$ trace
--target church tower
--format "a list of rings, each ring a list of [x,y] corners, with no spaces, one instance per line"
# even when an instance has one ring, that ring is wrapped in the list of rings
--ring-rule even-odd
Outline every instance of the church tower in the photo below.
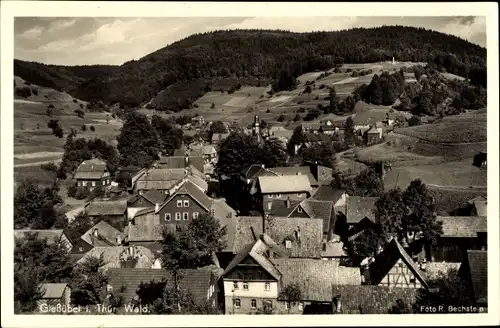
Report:
[[[260,123],[258,115],[255,115],[252,130],[253,136],[257,137],[257,140],[260,144],[263,141],[260,128]]]

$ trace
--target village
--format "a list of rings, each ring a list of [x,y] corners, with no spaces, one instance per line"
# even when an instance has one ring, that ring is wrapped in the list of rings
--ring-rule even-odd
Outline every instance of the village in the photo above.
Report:
[[[124,190],[115,182],[105,161],[95,158],[80,163],[73,177],[76,185],[92,191],[103,187],[106,196],[94,198],[65,213],[69,223],[83,212],[95,225],[77,238],[70,239],[63,230],[14,230],[16,240],[33,233],[49,243],[61,243],[76,263],[83,263],[93,257],[104,259],[104,269],[109,278],[105,288],[108,295],[120,295],[121,310],[114,309],[111,313],[123,313],[124,308],[139,309],[137,292],[141,284],[168,278],[172,276],[162,262],[164,231],[178,231],[203,215],[212,216],[226,231],[224,248],[210,254],[211,265],[183,270],[182,284],[198,301],[205,302],[219,314],[298,314],[383,313],[403,302],[409,304],[424,290],[430,289],[428,281],[453,269],[468,282],[472,312],[487,309],[486,266],[487,246],[486,239],[486,197],[471,198],[460,210],[460,216],[437,216],[436,221],[442,222],[442,234],[434,245],[418,236],[403,239],[393,236],[370,256],[356,255],[356,241],[377,227],[375,216],[377,197],[352,196],[344,189],[335,186],[333,169],[314,162],[306,162],[286,167],[267,167],[260,163],[254,163],[240,172],[239,178],[245,194],[241,195],[253,210],[243,213],[240,208],[230,206],[225,199],[217,196],[219,178],[215,172],[220,144],[233,132],[229,126],[226,133],[214,133],[210,142],[195,141],[176,150],[172,156],[162,156],[149,168],[140,169],[132,175]],[[300,126],[304,133],[315,136],[315,141],[296,144],[294,151],[299,153],[311,145],[344,133],[345,125],[327,121],[315,124],[304,123]],[[364,147],[382,142],[385,134],[397,124],[387,116],[385,120],[371,124],[354,126],[354,131],[362,141],[358,147]],[[276,125],[268,129],[261,129],[259,117],[255,115],[254,124],[242,132],[260,143],[269,138],[278,138],[285,148],[294,131]],[[38,303],[47,306],[60,304],[71,307],[71,289],[68,283],[44,283],[42,287],[45,292]],[[211,123],[198,116],[192,123],[199,129],[208,129]],[[381,181],[390,167],[381,164],[377,171]],[[485,166],[484,160],[470,165]]]

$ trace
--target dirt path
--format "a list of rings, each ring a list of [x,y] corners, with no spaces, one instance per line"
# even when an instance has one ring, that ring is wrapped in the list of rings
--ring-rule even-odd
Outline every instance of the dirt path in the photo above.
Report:
[[[45,164],[53,163],[56,164],[62,161],[62,159],[59,159],[55,160],[51,160],[35,162],[18,164],[14,164],[14,168],[28,167],[33,166],[39,166]]]
[[[487,189],[487,186],[458,186],[446,185],[442,185],[430,184],[426,183],[427,186],[429,187],[441,189],[448,189],[461,190],[480,189]]]

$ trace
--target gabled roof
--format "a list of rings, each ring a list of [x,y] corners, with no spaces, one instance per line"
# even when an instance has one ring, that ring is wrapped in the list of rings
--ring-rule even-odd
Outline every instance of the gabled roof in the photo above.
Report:
[[[37,234],[38,238],[41,239],[46,239],[48,244],[51,244],[59,242],[64,232],[62,229],[56,230],[49,229],[43,230],[20,229],[15,229],[14,232],[14,237],[18,239],[22,239],[26,237],[27,234]]]
[[[212,204],[212,199],[207,196],[204,192],[189,180],[185,180],[176,192],[170,196],[160,208],[159,211],[178,195],[188,195],[207,211],[210,211]]]
[[[277,193],[300,192],[310,192],[312,189],[308,177],[303,175],[298,175],[294,176],[259,176],[258,180],[259,182],[260,189],[262,193]]]
[[[164,193],[162,193],[157,190],[152,189],[141,195],[140,196],[147,200],[149,202],[154,205],[163,203],[167,197]]]
[[[141,282],[146,283],[153,281],[160,282],[164,279],[171,280],[172,276],[170,272],[164,269],[136,268],[113,268],[108,270],[109,279],[109,283],[118,293],[124,286],[122,295],[125,305],[129,302],[136,296],[136,292]],[[191,292],[196,301],[202,301],[207,299],[209,289],[212,278],[212,272],[204,268],[199,269],[187,269],[183,270],[183,276],[180,282],[180,286]]]
[[[278,281],[280,281],[282,276],[280,272],[275,267],[273,264],[267,257],[264,253],[268,249],[264,242],[259,239],[252,244],[245,247],[242,251],[238,253],[225,270],[222,275],[225,276],[231,271],[246,258],[250,257],[253,259],[265,270],[274,278]]]
[[[278,175],[285,176],[291,176],[306,175],[309,180],[310,185],[313,186],[317,186],[318,182],[314,176],[314,175],[311,170],[311,167],[307,166],[296,166],[292,167],[280,167],[268,168],[268,170]]]
[[[347,223],[354,224],[359,222],[365,218],[365,217],[375,222],[375,217],[373,211],[375,208],[375,202],[379,199],[376,197],[369,197],[351,196],[347,198],[346,205],[346,215]]]
[[[438,216],[435,221],[442,222],[442,226],[443,232],[442,237],[470,238],[476,238],[478,233],[487,232],[487,217],[471,216]]]
[[[240,252],[249,245],[253,245],[260,235],[264,232],[263,219],[261,216],[241,216],[229,221],[227,235],[227,251],[230,251],[236,254]]]
[[[327,302],[331,302],[333,298],[332,287],[335,284],[346,284],[361,285],[361,276],[359,272],[359,268],[350,268],[340,267],[337,261],[329,261],[318,259],[300,258],[302,259],[279,258],[275,258],[271,260],[282,274],[281,286],[284,287],[291,284],[297,284],[301,290],[302,298],[304,301]]]
[[[310,218],[317,219],[321,219],[323,222],[323,232],[329,232],[330,228],[335,224],[335,213],[333,208],[334,204],[332,201],[320,201],[311,199],[307,199],[301,202],[299,206],[301,206],[304,211]]]
[[[169,189],[175,185],[179,181],[183,179],[185,175],[185,169],[181,168],[169,169],[152,168],[147,171],[143,174],[140,177],[136,182],[137,189],[151,190],[149,189],[164,190]]]
[[[107,166],[105,162],[99,159],[93,159],[87,160],[82,162],[78,167],[74,176],[75,179],[100,179],[105,171],[107,171]]]
[[[466,261],[461,265],[466,267],[464,269],[470,273],[471,280],[474,297],[477,303],[487,303],[488,299],[487,294],[488,290],[488,286],[487,251],[473,250],[467,250]]]
[[[208,191],[208,183],[203,179],[198,176],[189,174],[191,175],[189,175],[185,178],[192,183],[205,193],[206,192]]]
[[[119,236],[123,240],[125,236],[118,230],[106,222],[105,221],[101,221],[96,224],[90,229],[81,236],[82,240],[95,247],[104,246],[117,246],[117,240]],[[93,235],[96,228],[98,236]]]
[[[91,201],[85,209],[86,214],[90,216],[107,215],[123,215],[127,210],[127,200],[116,200],[112,201],[110,200],[108,201]]]
[[[236,217],[236,211],[228,205],[226,201],[223,199],[214,199],[211,206],[211,210],[214,215],[214,217],[220,220],[231,219],[235,217]]]
[[[246,179],[252,179],[257,176],[258,176],[258,174],[267,170],[260,164],[253,164],[248,167],[242,170],[241,175]]]
[[[151,268],[155,258],[153,253],[148,249],[142,246],[113,246],[109,247],[95,247],[85,254],[77,263],[84,263],[88,258],[93,257],[99,258],[102,254],[105,265],[102,268],[106,270],[112,268],[122,268],[121,260],[126,259],[128,255],[129,249],[133,248],[137,259],[136,268]]]
[[[278,217],[289,217],[294,212],[301,202],[302,201],[290,200],[288,207],[287,205],[287,200],[279,199],[274,199],[274,200],[266,202],[264,210],[268,215]],[[269,205],[271,207],[269,210]]]
[[[269,217],[265,220],[264,227],[265,233],[270,237],[279,245],[286,246],[285,240],[291,241],[291,249],[286,249],[290,257],[315,258],[320,258],[323,238],[323,219],[299,218],[273,217]]]
[[[323,184],[319,186],[315,193],[311,196],[312,199],[320,201],[330,201],[337,202],[342,196],[345,192],[345,191],[332,186],[329,184]]]
[[[64,292],[67,286],[69,285],[66,283],[44,283],[39,285],[40,289],[40,290],[43,294],[42,299],[59,299],[64,296]]]
[[[369,266],[371,284],[378,285],[382,280],[396,264],[401,259],[405,263],[415,276],[426,289],[428,286],[423,273],[396,239],[394,238],[386,244],[382,252],[377,255],[374,262]]]
[[[487,199],[485,196],[479,195],[481,196],[478,196],[466,202],[469,204],[472,205],[475,203],[473,202],[480,201],[485,201],[486,203]]]

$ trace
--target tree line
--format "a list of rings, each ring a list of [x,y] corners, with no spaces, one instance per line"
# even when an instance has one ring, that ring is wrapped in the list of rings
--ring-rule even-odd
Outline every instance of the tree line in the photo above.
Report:
[[[204,90],[207,82],[216,81],[221,78],[246,79],[250,77],[267,80],[283,76],[282,80],[296,77],[306,72],[322,71],[343,63],[361,63],[385,61],[395,57],[398,61],[428,62],[440,67],[451,73],[470,78],[474,84],[485,85],[486,77],[486,49],[454,36],[418,28],[398,26],[384,26],[376,28],[358,28],[333,32],[295,33],[284,31],[251,30],[219,31],[193,35],[152,53],[138,60],[134,60],[119,66],[88,66],[66,67],[25,62],[16,60],[14,64],[15,74],[36,84],[70,92],[74,96],[83,100],[102,100],[108,104],[118,103],[128,106],[137,106],[153,98],[163,90],[174,87],[178,83],[183,83],[185,90],[191,84],[194,91],[189,91],[190,96],[176,101],[183,106],[191,105],[193,94]],[[169,109],[159,103],[158,108]],[[192,80],[200,83],[186,83]]]

